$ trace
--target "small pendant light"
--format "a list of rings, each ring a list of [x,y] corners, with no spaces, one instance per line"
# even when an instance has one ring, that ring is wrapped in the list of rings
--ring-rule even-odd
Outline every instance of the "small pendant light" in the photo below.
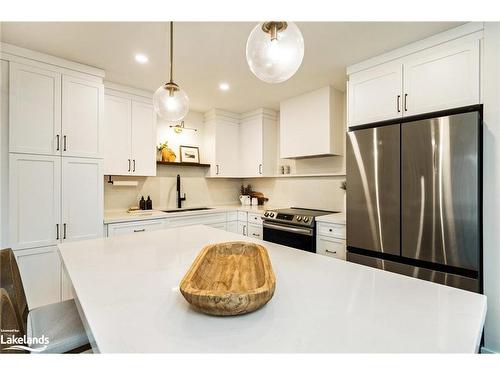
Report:
[[[170,22],[170,81],[166,83],[157,89],[153,97],[154,110],[164,119],[171,122],[179,121],[185,117],[189,109],[189,99],[187,95],[177,84],[173,82],[173,22]]]
[[[279,83],[287,80],[293,76],[299,68],[302,62],[304,54],[304,42],[302,34],[299,28],[293,22],[274,21],[260,23],[253,29],[248,38],[246,48],[246,59],[251,71],[262,81],[270,83]]]

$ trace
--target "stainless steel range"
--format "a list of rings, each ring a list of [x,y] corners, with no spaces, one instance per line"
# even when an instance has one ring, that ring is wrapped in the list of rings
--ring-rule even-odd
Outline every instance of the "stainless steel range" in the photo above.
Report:
[[[333,213],[337,211],[328,211],[293,207],[287,209],[267,210],[263,216],[263,238],[264,240],[310,252],[316,252],[316,217]]]

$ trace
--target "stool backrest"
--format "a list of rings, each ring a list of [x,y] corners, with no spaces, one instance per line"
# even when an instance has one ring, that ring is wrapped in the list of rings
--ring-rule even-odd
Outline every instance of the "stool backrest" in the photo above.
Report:
[[[5,288],[0,288],[0,326],[2,330],[1,334],[2,336],[2,340],[0,340],[0,353],[16,354],[25,351],[13,350],[7,350],[8,346],[9,347],[13,345],[9,343],[9,338],[15,338],[23,336],[23,327],[20,326],[14,305],[8,293]]]
[[[15,255],[11,249],[0,250],[0,288],[3,288],[9,296],[13,306],[18,324],[21,328],[21,334],[26,334],[27,319],[29,311],[26,297]]]

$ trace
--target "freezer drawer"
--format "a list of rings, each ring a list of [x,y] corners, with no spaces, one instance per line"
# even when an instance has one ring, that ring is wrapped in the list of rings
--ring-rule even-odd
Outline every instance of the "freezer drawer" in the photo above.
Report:
[[[479,168],[478,164],[479,142],[479,116],[478,111],[406,123],[401,126],[402,150],[401,194],[402,202],[402,256],[477,271],[479,262]]]
[[[462,276],[428,269],[381,259],[364,255],[354,253],[347,251],[347,258],[348,261],[400,274],[449,286],[474,292],[480,292],[480,285],[479,280]]]
[[[347,242],[348,246],[397,255],[400,255],[400,124],[353,131],[348,133],[346,160],[348,193],[347,194]]]

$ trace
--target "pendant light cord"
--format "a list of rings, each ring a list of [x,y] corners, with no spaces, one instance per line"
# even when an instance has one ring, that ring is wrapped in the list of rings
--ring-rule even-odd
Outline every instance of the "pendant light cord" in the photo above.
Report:
[[[173,81],[173,21],[171,21],[170,24],[170,83],[174,82]]]

